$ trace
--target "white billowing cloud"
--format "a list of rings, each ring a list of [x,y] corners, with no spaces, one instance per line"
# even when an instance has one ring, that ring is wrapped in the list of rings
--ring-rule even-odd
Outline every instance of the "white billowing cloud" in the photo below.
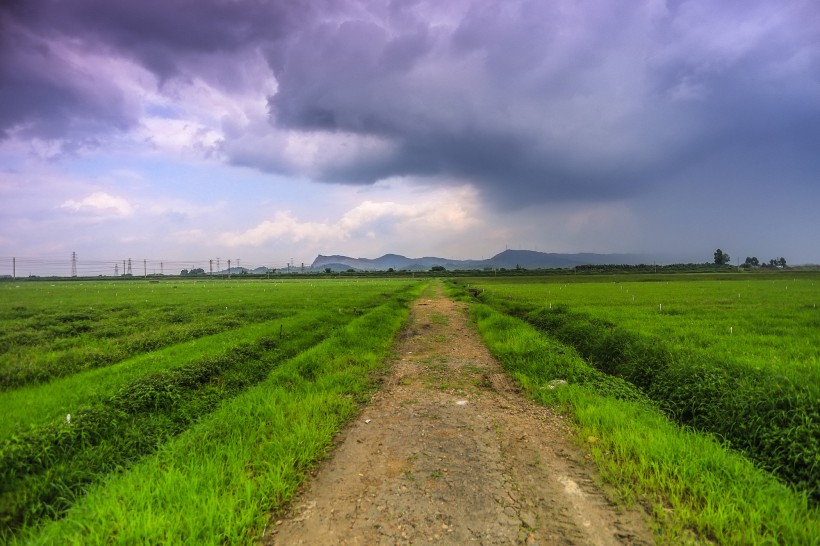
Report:
[[[413,239],[428,233],[442,234],[462,232],[475,223],[474,212],[476,204],[476,193],[471,187],[433,191],[426,199],[406,202],[365,200],[341,215],[337,221],[319,221],[301,220],[290,211],[278,211],[272,218],[244,231],[225,233],[219,241],[229,247],[256,247],[275,241],[325,243],[329,245],[359,237],[374,239],[384,235],[401,238]]]
[[[338,238],[331,224],[319,222],[301,222],[289,211],[277,212],[273,219],[264,221],[258,225],[241,233],[226,233],[221,238],[222,243],[230,247],[243,246],[260,246],[270,241],[285,237],[293,241]]]
[[[222,138],[221,133],[195,121],[180,119],[171,119],[159,117],[150,117],[142,120],[144,139],[159,149],[177,152],[183,152],[189,150],[213,150]]]
[[[80,213],[84,213],[99,217],[118,217],[123,218],[130,217],[134,211],[134,207],[125,198],[99,191],[91,194],[82,199],[78,200],[71,199],[64,202],[59,207]]]
[[[223,203],[202,205],[183,200],[159,196],[146,199],[130,199],[103,191],[96,191],[80,199],[69,199],[60,204],[59,208],[69,210],[97,220],[133,217],[137,211],[149,217],[161,217],[183,219],[199,218],[219,210]]]
[[[259,55],[252,55],[240,63],[241,78],[245,84],[242,89],[225,89],[204,78],[194,77],[169,81],[160,89],[146,94],[140,128],[135,132],[136,138],[149,143],[159,150],[177,153],[194,150],[204,155],[213,155],[218,152],[228,133],[245,132],[255,122],[265,123],[268,114],[265,97],[276,92],[276,82],[264,61]],[[252,83],[250,74],[255,74]]]

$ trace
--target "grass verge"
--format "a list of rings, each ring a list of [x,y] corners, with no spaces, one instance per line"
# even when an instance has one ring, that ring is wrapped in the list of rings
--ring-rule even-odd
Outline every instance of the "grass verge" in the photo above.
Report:
[[[617,392],[610,394],[609,380],[595,373],[574,350],[548,337],[523,321],[501,313],[486,305],[474,304],[472,312],[485,342],[504,367],[536,400],[572,414],[579,436],[585,443],[604,479],[614,485],[621,502],[643,502],[649,507],[656,523],[656,536],[660,542],[673,544],[698,542],[705,539],[725,544],[818,544],[820,540],[820,515],[817,508],[810,506],[807,494],[795,491],[708,435],[675,425],[649,402],[640,400],[640,396],[618,396]],[[566,385],[555,382],[562,379],[569,381]]]

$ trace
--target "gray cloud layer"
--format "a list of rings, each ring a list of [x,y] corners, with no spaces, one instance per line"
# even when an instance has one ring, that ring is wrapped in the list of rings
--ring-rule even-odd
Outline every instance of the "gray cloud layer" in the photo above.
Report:
[[[262,53],[279,86],[268,100],[270,118],[261,132],[348,135],[354,150],[356,140],[370,139],[382,144],[367,153],[352,152],[308,166],[284,162],[274,137],[267,146],[249,149],[239,127],[226,127],[222,149],[229,161],[271,171],[305,175],[322,181],[361,184],[393,176],[435,176],[474,183],[491,201],[510,208],[541,201],[621,199],[643,193],[695,163],[711,163],[725,153],[728,160],[768,157],[794,166],[787,178],[804,185],[819,171],[815,144],[820,141],[820,11],[813,0],[720,2],[690,1],[477,1],[263,2],[146,0],[139,2],[30,0],[8,3],[2,14],[0,65],[0,136],[17,133],[83,143],[136,125],[140,112],[105,75],[88,66],[67,66],[54,49],[61,40],[73,40],[94,54],[125,57],[151,71],[160,83],[200,75],[229,91],[244,84],[235,72],[236,61],[251,52]],[[731,164],[721,174],[732,177]]]

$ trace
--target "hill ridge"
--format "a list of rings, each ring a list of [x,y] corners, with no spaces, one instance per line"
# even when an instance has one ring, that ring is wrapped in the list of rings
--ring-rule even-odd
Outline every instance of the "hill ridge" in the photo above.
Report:
[[[353,269],[374,271],[391,269],[400,270],[425,270],[437,265],[452,269],[512,268],[520,267],[526,269],[549,268],[570,268],[580,265],[626,264],[633,265],[652,262],[646,256],[634,254],[564,253],[551,253],[522,249],[507,249],[490,258],[477,260],[473,259],[462,260],[428,256],[417,258],[409,258],[400,254],[388,253],[376,258],[355,258],[338,254],[330,255],[319,254],[310,267],[314,269],[330,268],[335,270],[342,269]]]

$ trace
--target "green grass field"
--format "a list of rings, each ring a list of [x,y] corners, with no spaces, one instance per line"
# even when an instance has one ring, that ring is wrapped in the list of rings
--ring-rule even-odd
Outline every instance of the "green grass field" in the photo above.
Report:
[[[820,278],[816,274],[762,278],[751,275],[678,279],[674,276],[656,277],[649,282],[637,276],[583,278],[474,279],[459,280],[460,286],[483,290],[477,320],[488,345],[534,397],[572,412],[582,436],[596,439],[590,448],[606,478],[618,485],[624,498],[639,498],[653,502],[661,533],[670,543],[687,539],[688,532],[724,543],[816,544],[820,535],[817,503],[820,492],[820,371],[816,365],[820,348]],[[555,379],[567,380],[568,388],[548,388]]]
[[[282,507],[369,393],[410,305],[430,281],[343,278],[294,280],[0,282],[0,408],[6,418],[0,422],[0,542],[28,544],[165,543],[254,543],[273,512]],[[534,399],[572,415],[579,439],[622,503],[640,502],[652,509],[660,543],[778,544],[820,544],[817,498],[820,463],[820,379],[816,362],[820,345],[820,275],[570,276],[462,279],[450,289],[464,299],[466,286],[483,289],[472,314],[489,348]]]
[[[3,327],[0,406],[7,417],[0,428],[0,539],[52,543],[105,542],[113,537],[131,537],[124,541],[181,542],[196,527],[196,542],[221,542],[231,532],[230,542],[248,542],[261,530],[254,526],[291,494],[303,474],[362,399],[405,316],[408,303],[423,285],[409,280],[360,281],[340,280],[226,282],[222,281],[10,283],[0,284],[0,323]],[[197,491],[180,496],[187,486],[198,483],[224,483],[214,498]],[[119,509],[118,519],[106,519],[107,528],[86,521],[88,513],[101,514]],[[164,489],[157,483],[189,467],[189,477]],[[231,499],[241,504],[225,523],[215,511],[222,512]],[[256,465],[274,465],[276,472],[247,472]],[[121,499],[113,500],[116,483],[128,483]],[[151,514],[150,522],[132,518],[140,508]],[[90,513],[86,507],[96,493],[103,497]],[[235,472],[234,482],[208,473]],[[127,493],[151,483],[144,496]],[[182,518],[186,521],[170,526],[166,518]]]

